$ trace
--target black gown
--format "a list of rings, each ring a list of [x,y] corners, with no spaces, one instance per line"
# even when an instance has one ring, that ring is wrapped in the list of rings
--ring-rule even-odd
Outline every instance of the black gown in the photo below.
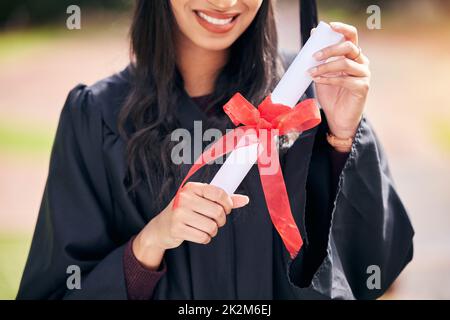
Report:
[[[243,183],[251,200],[247,207],[235,210],[210,244],[202,245],[187,242],[165,253],[167,272],[161,279],[154,292],[154,299],[369,299],[380,297],[412,258],[414,233],[407,214],[394,187],[385,156],[373,130],[365,118],[361,121],[351,153],[339,178],[337,191],[330,180],[330,162],[325,134],[327,127],[324,115],[321,125],[305,132],[283,156],[282,167],[293,213],[305,243],[298,256],[292,261],[273,227],[264,200],[257,168],[253,167]],[[52,152],[48,178],[30,251],[18,294],[18,299],[127,299],[123,262],[124,247],[131,237],[139,232],[160,209],[153,204],[158,192],[139,187],[134,197],[127,193],[124,181],[126,177],[125,145],[117,130],[117,115],[130,89],[130,68],[88,87],[81,84],[71,91],[63,108]],[[180,94],[178,116],[182,127],[192,130],[194,120],[203,120],[205,115],[183,90]],[[82,271],[81,290],[68,290],[66,284],[68,265],[78,265]],[[381,289],[367,288],[367,267],[377,264],[381,271]]]

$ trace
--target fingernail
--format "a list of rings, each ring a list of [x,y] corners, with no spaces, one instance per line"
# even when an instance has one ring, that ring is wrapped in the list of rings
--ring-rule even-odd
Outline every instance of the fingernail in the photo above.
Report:
[[[312,56],[317,60],[320,60],[323,56],[323,52],[321,51],[319,51],[317,52]]]
[[[317,67],[314,67],[310,69],[309,72],[311,74],[313,74],[317,72]]]

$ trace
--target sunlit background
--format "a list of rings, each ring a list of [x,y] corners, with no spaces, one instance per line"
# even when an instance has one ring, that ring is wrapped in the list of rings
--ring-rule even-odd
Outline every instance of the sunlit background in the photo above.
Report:
[[[409,212],[416,231],[414,259],[383,299],[450,299],[450,170],[449,165],[450,156],[450,0],[395,0],[384,1],[318,0],[321,20],[346,22],[359,27],[361,47],[371,60],[373,78],[367,112],[386,150],[398,190]],[[69,90],[79,83],[90,84],[124,68],[128,64],[129,50],[127,35],[132,1],[2,0],[0,4],[0,299],[11,299],[15,297],[29,247],[48,171],[49,156],[60,111]],[[297,0],[277,0],[277,17],[282,47],[295,51],[299,49],[298,10]],[[67,30],[66,25],[66,7],[75,3],[81,7],[81,30]],[[366,23],[368,17],[367,6],[377,4],[381,9],[381,29],[369,30]]]

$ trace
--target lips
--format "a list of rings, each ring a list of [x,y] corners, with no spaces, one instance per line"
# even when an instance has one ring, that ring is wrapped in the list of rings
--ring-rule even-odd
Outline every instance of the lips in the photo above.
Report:
[[[194,10],[195,15],[199,24],[203,26],[207,30],[211,32],[218,33],[224,33],[230,31],[234,26],[239,15],[238,13],[221,13],[210,11],[198,10]]]

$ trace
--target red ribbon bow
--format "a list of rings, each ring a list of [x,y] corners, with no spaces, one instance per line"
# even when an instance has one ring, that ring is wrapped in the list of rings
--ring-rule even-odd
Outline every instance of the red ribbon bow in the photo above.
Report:
[[[295,257],[301,248],[303,241],[291,211],[287,192],[281,169],[276,143],[273,139],[274,135],[282,135],[292,132],[302,132],[318,125],[321,121],[320,112],[314,99],[307,99],[298,104],[293,108],[280,104],[272,103],[270,95],[256,108],[241,95],[237,92],[223,107],[226,113],[235,125],[244,124],[229,132],[218,140],[199,157],[190,169],[177,192],[173,205],[175,209],[178,205],[178,195],[187,180],[198,170],[209,162],[238,148],[258,143],[258,158],[257,163],[260,175],[263,191],[270,216],[273,223],[291,257]],[[245,137],[250,137],[256,133],[258,139],[248,139],[243,143]],[[260,151],[264,151],[268,160],[266,164]],[[264,129],[270,133],[262,138],[261,133]],[[271,168],[270,173],[263,171],[269,167]]]

